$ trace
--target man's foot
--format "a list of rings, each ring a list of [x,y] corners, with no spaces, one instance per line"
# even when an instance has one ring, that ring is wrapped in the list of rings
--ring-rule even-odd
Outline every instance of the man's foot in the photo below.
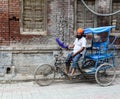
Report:
[[[76,77],[76,75],[70,74],[68,76],[70,80],[77,78]]]
[[[68,74],[69,78],[70,77],[74,76],[72,74]]]
[[[71,75],[74,75],[75,71],[76,73],[76,68],[72,68],[71,73]]]

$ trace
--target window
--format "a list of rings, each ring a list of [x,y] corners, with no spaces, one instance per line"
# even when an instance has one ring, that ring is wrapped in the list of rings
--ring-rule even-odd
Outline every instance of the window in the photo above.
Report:
[[[22,34],[26,34],[30,35],[28,34],[46,35],[46,30],[47,16],[46,18],[47,14],[46,11],[47,13],[46,4],[47,6],[46,1],[47,0],[21,0],[21,5],[22,9],[21,11],[20,26],[20,33]]]
[[[76,28],[80,27],[85,28],[92,27],[96,26],[96,22],[95,18],[96,18],[93,13],[91,13],[87,8],[86,10],[85,5],[84,7],[80,0],[77,0],[76,5],[76,9],[75,7],[76,11],[76,14],[74,15],[78,15],[76,17],[76,24],[77,24]],[[92,9],[95,10],[95,2],[92,0],[87,0],[86,4]]]
[[[113,15],[112,18],[112,25],[115,25],[116,26],[115,31],[117,33],[119,33],[120,31],[120,13]],[[113,9],[112,7],[113,11],[114,12],[120,10],[120,1],[114,0],[113,3],[113,7],[112,5]]]

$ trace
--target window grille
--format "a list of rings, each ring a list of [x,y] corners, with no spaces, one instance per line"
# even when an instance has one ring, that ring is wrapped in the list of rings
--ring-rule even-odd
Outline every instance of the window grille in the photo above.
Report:
[[[120,13],[117,14],[113,16],[112,17],[112,25],[115,25],[116,26],[115,31],[116,33],[120,32]],[[113,3],[113,7],[112,5],[113,9],[112,7],[113,12],[120,10],[120,1],[114,0]]]
[[[47,21],[46,23],[47,17],[46,18],[47,14],[46,7],[47,3],[46,5],[46,0],[22,0],[21,5],[22,8],[21,13],[21,17],[20,21],[21,20],[20,22],[21,26],[20,30],[21,34],[37,34],[44,35],[46,32],[46,25]]]
[[[77,17],[76,15],[77,19],[76,22],[77,20],[77,27],[76,28],[80,27],[85,28],[92,27],[96,26],[96,23],[94,14],[93,14],[87,9],[82,5],[81,1],[77,0],[77,7],[76,11],[77,9],[76,13]],[[87,5],[92,9],[95,10],[95,5],[94,1],[87,1]]]

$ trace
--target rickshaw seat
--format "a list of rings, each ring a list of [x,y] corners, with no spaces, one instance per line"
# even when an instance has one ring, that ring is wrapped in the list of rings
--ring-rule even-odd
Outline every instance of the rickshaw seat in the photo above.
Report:
[[[96,61],[97,60],[102,60],[113,56],[113,54],[112,53],[108,53],[108,42],[107,41],[105,42],[93,42],[92,45],[91,49],[91,53],[85,55],[85,58],[88,58]],[[96,51],[93,51],[94,50]]]
[[[108,42],[95,42],[92,44],[92,48],[95,48],[99,50],[99,51],[106,50],[107,50],[107,48]]]
[[[111,53],[102,54],[96,53],[97,54],[92,54],[85,56],[85,57],[95,61],[97,60],[101,60],[109,58],[113,56],[113,54]]]

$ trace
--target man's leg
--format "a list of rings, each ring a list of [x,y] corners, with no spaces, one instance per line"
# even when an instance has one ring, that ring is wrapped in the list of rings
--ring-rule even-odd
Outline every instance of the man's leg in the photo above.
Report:
[[[79,60],[82,55],[81,54],[77,54],[72,60],[72,68],[71,75],[75,75],[74,74],[76,71],[77,65],[78,67],[78,62]]]
[[[69,72],[69,70],[70,66],[66,66],[66,71],[65,71],[67,75]]]
[[[68,55],[66,59],[66,71],[65,71],[67,75],[69,73],[70,65],[72,59],[71,56],[72,58],[72,53],[68,54]]]
[[[72,77],[76,71],[76,68],[72,68],[71,73]]]

